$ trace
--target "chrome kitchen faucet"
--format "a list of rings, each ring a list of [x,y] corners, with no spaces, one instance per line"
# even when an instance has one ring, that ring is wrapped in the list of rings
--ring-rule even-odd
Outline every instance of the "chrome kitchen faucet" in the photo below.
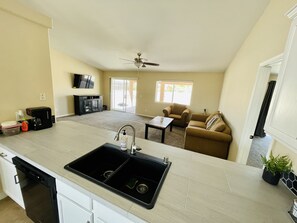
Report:
[[[141,150],[140,149],[139,147],[138,149],[135,143],[135,132],[136,132],[134,127],[132,125],[128,124],[125,125],[121,126],[123,127],[120,127],[116,135],[115,136],[114,140],[119,141],[120,136],[120,132],[121,132],[123,128],[127,127],[131,127],[133,131],[133,137],[130,149],[130,154],[135,154],[137,150]]]

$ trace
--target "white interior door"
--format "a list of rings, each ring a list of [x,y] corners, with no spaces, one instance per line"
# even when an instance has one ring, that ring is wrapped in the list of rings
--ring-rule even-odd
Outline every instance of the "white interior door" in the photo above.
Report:
[[[283,56],[282,54],[275,57],[260,64],[255,84],[251,98],[243,130],[239,144],[239,148],[237,158],[237,162],[241,163],[246,164],[250,152],[252,141],[252,137],[254,133],[259,115],[261,107],[266,90],[265,86],[267,85],[271,73],[273,65],[280,63],[282,60]]]
[[[136,105],[137,82],[137,80],[133,79],[125,79],[111,78],[111,110],[114,110],[126,112],[135,113]]]

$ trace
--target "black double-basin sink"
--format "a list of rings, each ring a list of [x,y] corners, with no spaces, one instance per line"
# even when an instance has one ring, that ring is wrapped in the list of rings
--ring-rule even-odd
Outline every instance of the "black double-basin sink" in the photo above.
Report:
[[[121,151],[119,147],[112,144],[107,143],[77,159],[66,165],[64,168],[79,175],[80,176],[85,178],[132,201],[149,209],[153,208],[160,190],[171,165],[171,162],[165,162],[161,159],[138,152],[136,154],[132,155],[127,152]]]

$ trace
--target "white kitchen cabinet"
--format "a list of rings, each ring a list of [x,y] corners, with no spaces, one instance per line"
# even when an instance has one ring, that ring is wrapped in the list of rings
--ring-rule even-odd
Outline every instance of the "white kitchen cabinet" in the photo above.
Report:
[[[16,202],[23,208],[24,208],[24,203],[20,187],[18,183],[17,174],[15,166],[12,162],[12,159],[15,155],[4,149],[0,147],[0,174],[2,183],[3,191],[12,199]]]
[[[97,216],[98,217],[94,217],[94,223],[106,223],[103,221]]]
[[[93,211],[94,215],[95,223],[133,223],[133,221],[129,219],[125,216],[124,215],[119,213],[112,209],[107,207],[99,202],[98,202],[94,200],[93,203]]]
[[[64,195],[57,194],[58,205],[59,209],[59,215],[60,223],[93,223],[93,219],[92,212],[89,211],[85,209],[71,200],[63,196]]]
[[[280,72],[277,81],[276,89],[274,94],[274,98],[271,105],[268,117],[266,123],[266,130],[269,134],[273,136],[279,141],[293,149],[297,149],[297,86],[297,65],[296,61],[297,55],[297,9],[296,7],[287,14],[292,19],[293,19],[288,38],[284,54],[284,58]]]
[[[57,194],[58,206],[60,223],[93,223],[92,202],[92,200],[86,195],[63,182],[59,181],[61,180],[56,180]]]
[[[128,219],[128,212],[114,206],[113,208],[98,201],[99,200],[94,200],[84,193],[66,183],[56,179],[57,195],[59,214],[60,223],[109,223],[130,223],[137,222],[146,223],[144,221],[136,217],[137,216],[130,215],[134,220]]]

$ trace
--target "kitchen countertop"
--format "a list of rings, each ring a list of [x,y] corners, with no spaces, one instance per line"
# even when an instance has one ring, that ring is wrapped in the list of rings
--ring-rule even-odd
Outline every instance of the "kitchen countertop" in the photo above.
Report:
[[[161,158],[167,155],[172,164],[159,195],[156,203],[153,209],[148,210],[106,189],[64,169],[65,165],[94,149],[107,142],[117,144],[114,140],[115,132],[101,129],[69,121],[62,121],[57,123],[51,128],[38,131],[32,131],[9,137],[0,136],[0,146],[9,150],[42,170],[82,191],[94,199],[102,199],[124,210],[129,218],[133,219],[133,215],[148,222],[254,222],[292,222],[287,212],[290,208],[295,196],[281,183],[277,186],[270,185],[262,180],[261,175],[263,170],[224,160],[143,139],[136,138],[136,144],[142,148],[141,152]]]

